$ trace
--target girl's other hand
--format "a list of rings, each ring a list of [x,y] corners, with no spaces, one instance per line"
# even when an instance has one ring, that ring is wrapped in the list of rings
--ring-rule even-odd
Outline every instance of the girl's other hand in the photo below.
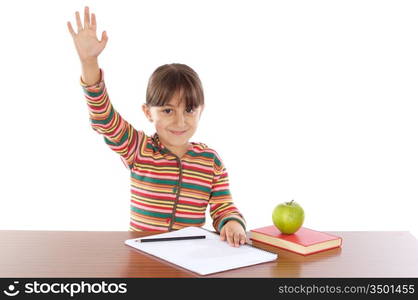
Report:
[[[106,31],[103,31],[101,41],[98,40],[96,34],[96,17],[94,13],[91,14],[91,20],[90,18],[89,7],[86,6],[84,12],[84,28],[81,22],[79,13],[77,10],[76,13],[77,33],[75,33],[72,27],[71,22],[67,22],[68,29],[73,38],[78,54],[82,63],[96,60],[99,55],[105,47],[108,40],[108,37]]]
[[[229,220],[222,228],[220,233],[220,237],[222,241],[227,241],[230,246],[237,247],[246,243],[246,234],[244,229],[240,223],[238,221],[234,220]]]

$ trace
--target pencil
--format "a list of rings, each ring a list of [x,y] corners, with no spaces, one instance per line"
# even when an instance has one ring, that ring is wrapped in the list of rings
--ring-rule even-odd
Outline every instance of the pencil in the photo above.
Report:
[[[140,239],[136,241],[142,242],[146,242],[163,241],[172,241],[183,240],[200,239],[204,239],[207,237],[203,235],[204,236],[181,236],[177,237],[159,238],[152,238]]]

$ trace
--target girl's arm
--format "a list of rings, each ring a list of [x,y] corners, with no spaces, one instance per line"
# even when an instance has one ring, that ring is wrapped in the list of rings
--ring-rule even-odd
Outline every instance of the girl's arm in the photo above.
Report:
[[[217,232],[221,232],[223,226],[230,220],[235,220],[241,224],[245,231],[246,226],[246,222],[243,216],[237,208],[234,203],[230,192],[228,174],[226,169],[222,161],[219,156],[215,154],[214,165],[214,176],[212,184],[212,190],[209,201],[210,209],[210,214],[213,220],[213,227]]]
[[[82,62],[82,78],[81,78],[84,83],[88,85],[92,85],[98,83],[100,80],[100,70],[97,59],[94,59],[90,61],[86,61]]]
[[[104,73],[102,69],[99,69],[99,81],[92,85],[88,85],[81,77],[80,82],[86,99],[90,117],[91,125],[94,130],[103,136],[106,143],[111,149],[120,155],[123,162],[127,168],[132,169],[137,151],[145,136],[144,132],[141,130],[137,130],[116,111],[110,100],[104,80]]]
[[[80,13],[76,12],[77,33],[74,32],[70,22],[67,22],[68,29],[72,37],[82,65],[82,74],[80,81],[88,106],[92,128],[97,132],[103,135],[105,141],[109,146],[113,150],[119,154],[126,167],[132,168],[137,148],[144,136],[143,131],[138,131],[128,122],[122,118],[120,114],[116,111],[110,101],[105,84],[103,70],[99,68],[98,61],[99,54],[103,51],[108,39],[104,30],[101,42],[96,38],[96,19],[93,13],[90,20],[89,8],[85,6],[84,27],[82,26],[79,14]]]

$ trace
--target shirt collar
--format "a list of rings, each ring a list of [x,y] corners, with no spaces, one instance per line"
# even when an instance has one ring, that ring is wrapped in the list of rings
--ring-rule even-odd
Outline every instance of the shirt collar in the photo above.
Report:
[[[156,132],[152,135],[152,139],[154,143],[154,144],[159,151],[163,154],[165,154],[169,153],[173,155],[174,155],[169,149],[162,144],[160,140],[157,132]],[[189,151],[193,149],[194,142],[191,142],[189,147],[188,150]]]
[[[160,151],[165,154],[166,153],[170,152],[169,151],[161,142],[160,140],[157,132],[155,132],[152,137],[153,140],[155,145],[159,151]]]

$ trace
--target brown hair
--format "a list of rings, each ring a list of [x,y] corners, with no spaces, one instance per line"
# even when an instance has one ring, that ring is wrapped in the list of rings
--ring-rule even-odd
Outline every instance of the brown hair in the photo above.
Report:
[[[146,104],[149,106],[163,106],[168,103],[176,92],[182,92],[182,101],[186,101],[186,108],[191,108],[193,109],[203,104],[204,104],[204,97],[202,85],[198,75],[192,68],[184,64],[173,63],[171,64],[166,64],[159,67],[155,70],[149,79],[146,94]]]

